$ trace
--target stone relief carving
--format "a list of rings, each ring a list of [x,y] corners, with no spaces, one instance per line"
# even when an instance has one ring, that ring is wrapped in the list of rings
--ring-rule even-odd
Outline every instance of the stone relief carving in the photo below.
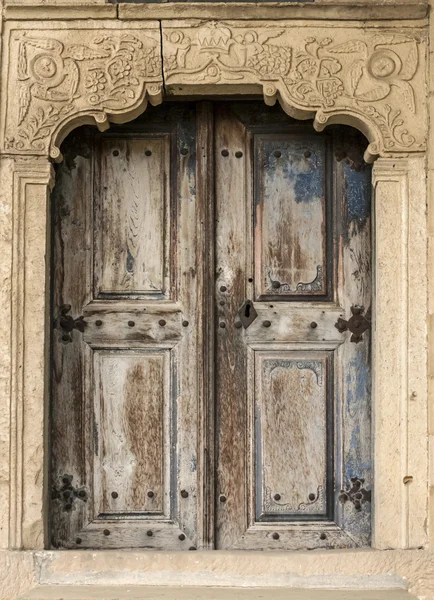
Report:
[[[371,141],[366,157],[369,161],[379,154],[386,156],[398,152],[416,152],[425,150],[426,118],[424,101],[426,44],[423,30],[368,28],[299,26],[290,22],[204,22],[196,21],[162,21],[162,60],[160,28],[158,22],[144,22],[127,28],[119,25],[95,29],[12,30],[9,39],[9,66],[8,87],[17,91],[8,95],[4,151],[16,154],[49,154],[56,159],[61,158],[56,143],[79,123],[96,123],[102,129],[108,128],[108,120],[122,122],[135,118],[146,106],[146,97],[155,105],[162,101],[163,75],[168,94],[204,94],[253,93],[262,88],[266,104],[272,105],[278,100],[286,112],[296,118],[315,118],[314,125],[320,131],[329,123],[340,122],[357,125]]]
[[[318,29],[266,23],[248,24],[216,22],[201,23],[196,21],[163,24],[163,47],[165,82],[169,93],[186,93],[199,86],[210,89],[235,90],[235,84],[262,86],[266,104],[274,104],[277,98],[288,113],[298,118],[308,118],[316,112],[315,125],[319,131],[336,116],[357,117],[363,124],[371,143],[367,157],[370,161],[377,154],[390,152],[419,151],[424,149],[424,131],[419,122],[424,120],[422,101],[418,106],[415,91],[424,87],[418,76],[424,49],[419,38],[412,34],[393,31],[331,28],[333,35],[328,36]]]
[[[157,30],[133,33],[107,29],[99,31],[71,32],[52,31],[45,35],[40,31],[16,33],[13,37],[12,46],[15,53],[10,64],[16,77],[17,97],[12,96],[8,108],[8,125],[4,147],[8,151],[43,153],[49,150],[52,157],[57,158],[60,151],[54,146],[53,133],[77,115],[94,118],[101,129],[106,129],[108,115],[127,115],[136,108],[143,109],[146,95],[154,103],[161,102],[162,72],[159,34]]]

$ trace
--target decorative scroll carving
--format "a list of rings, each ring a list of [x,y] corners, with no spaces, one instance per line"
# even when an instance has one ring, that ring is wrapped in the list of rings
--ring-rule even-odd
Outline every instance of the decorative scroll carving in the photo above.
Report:
[[[315,374],[318,386],[323,386],[323,370],[324,366],[322,360],[308,360],[274,359],[266,360],[265,366],[266,372],[269,376],[275,368],[282,368],[286,369],[295,367],[301,370],[307,369],[311,371]]]
[[[102,129],[108,128],[108,118],[121,122],[137,115],[146,107],[146,95],[153,104],[161,102],[162,74],[159,34],[157,29],[143,27],[141,31],[132,33],[121,30],[80,31],[16,32],[12,35],[10,68],[17,80],[9,85],[16,86],[16,93],[9,94],[8,121],[5,143],[5,150],[15,152],[49,153],[52,157],[59,158],[60,152],[55,146],[57,134],[63,130],[67,133],[71,127],[70,122],[79,116],[79,123],[94,122]]]
[[[336,28],[332,30],[333,37],[326,36],[316,28],[295,27],[288,23],[229,23],[212,21],[207,23],[187,22],[163,24],[163,46],[165,81],[171,93],[190,93],[201,88],[228,91],[241,84],[247,87],[262,86],[266,104],[273,105],[278,97],[284,109],[297,118],[307,118],[316,113],[314,126],[320,131],[329,122],[357,120],[371,142],[365,159],[372,160],[375,155],[401,151],[421,151],[424,147],[424,108],[416,99],[416,90],[424,87],[422,59],[424,52],[420,38],[410,33],[396,30]]]
[[[296,505],[289,503],[281,502],[280,494],[273,494],[270,488],[266,486],[264,497],[264,508],[266,512],[306,513],[319,512],[324,505],[324,490],[322,486],[318,486],[316,493],[310,493],[307,500]]]

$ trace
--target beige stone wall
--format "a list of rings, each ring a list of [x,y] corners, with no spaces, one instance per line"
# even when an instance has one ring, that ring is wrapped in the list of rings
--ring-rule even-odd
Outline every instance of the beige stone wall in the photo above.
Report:
[[[306,4],[153,4],[116,6],[101,0],[3,0],[1,34],[0,125],[0,341],[0,549],[0,599],[10,599],[36,583],[110,583],[111,572],[126,583],[213,585],[301,585],[373,587],[406,586],[421,598],[434,598],[434,397],[433,298],[432,288],[434,218],[433,213],[434,133],[428,128],[433,104],[434,81],[428,61],[434,30],[427,3],[417,0],[350,1],[322,0]],[[312,118],[318,131],[336,121],[360,128],[370,141],[366,159],[374,161],[375,257],[375,317],[373,333],[374,389],[373,397],[375,470],[374,549],[348,552],[248,555],[241,553],[197,553],[181,555],[138,553],[64,553],[45,551],[47,370],[49,190],[54,178],[50,160],[60,160],[59,143],[72,128],[84,123],[94,123],[101,129],[133,118],[151,102],[157,104],[163,100],[163,76],[167,94],[195,94],[260,93],[269,105],[277,101],[295,118]],[[109,84],[96,99],[85,84],[89,68],[107,69],[107,61],[117,57],[124,32],[134,37],[134,50],[130,58],[131,81],[126,81],[120,101]],[[239,47],[230,60],[202,67],[203,39],[218,28],[225,41]],[[312,53],[312,61],[333,60],[339,76],[309,76],[284,58],[303,50]],[[101,33],[114,39],[116,49],[108,58],[97,51]],[[78,75],[73,86],[64,86],[62,76],[72,68]]]

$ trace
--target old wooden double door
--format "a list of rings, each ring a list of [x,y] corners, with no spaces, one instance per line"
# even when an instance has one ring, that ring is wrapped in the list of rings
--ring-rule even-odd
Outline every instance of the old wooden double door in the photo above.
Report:
[[[279,107],[269,108],[259,101],[171,102],[147,110],[138,121],[100,133],[90,127],[75,131],[65,143],[53,193],[52,328],[50,523],[51,546],[68,548],[233,549],[293,549],[369,545],[371,485],[369,312],[371,300],[370,237],[370,170],[362,161],[363,140],[351,130],[337,128],[318,135],[309,124],[292,121]]]

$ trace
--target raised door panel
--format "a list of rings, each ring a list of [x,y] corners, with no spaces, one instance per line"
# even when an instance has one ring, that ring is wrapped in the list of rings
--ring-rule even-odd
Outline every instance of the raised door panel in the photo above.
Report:
[[[332,432],[332,407],[328,406],[331,389],[330,360],[326,353],[304,353],[289,351],[255,351],[254,413],[253,450],[254,487],[256,494],[255,521],[282,521],[302,519],[306,517],[326,518],[329,511],[328,483],[333,474],[328,472],[330,463],[328,457],[333,444],[329,437]]]
[[[143,297],[163,298],[170,294],[169,275],[170,257],[170,134],[162,136],[125,137],[112,137],[102,140],[100,145],[98,174],[96,182],[95,225],[95,285],[97,297],[139,295]]]
[[[171,452],[172,444],[170,423],[173,405],[170,401],[170,351],[141,350],[133,352],[113,350],[94,353],[95,378],[95,428],[97,439],[96,457],[94,463],[94,485],[97,514],[112,515],[146,514],[148,518],[154,515],[170,517],[170,497],[177,491],[170,489]]]
[[[254,223],[255,233],[255,295],[258,300],[304,296],[325,296],[327,292],[327,256],[328,252],[326,206],[326,138],[286,134],[257,134],[254,138],[255,205]]]

